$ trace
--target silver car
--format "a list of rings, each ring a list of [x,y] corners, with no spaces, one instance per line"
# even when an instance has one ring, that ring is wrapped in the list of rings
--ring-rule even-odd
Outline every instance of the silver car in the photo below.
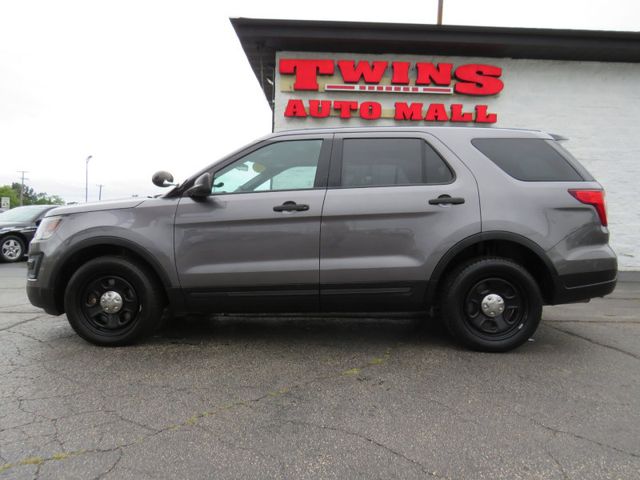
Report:
[[[32,304],[52,314],[66,313],[71,326],[83,338],[98,345],[123,345],[137,341],[152,331],[166,306],[174,314],[224,312],[272,312],[421,311],[444,322],[454,338],[470,348],[487,351],[507,351],[530,339],[540,322],[543,305],[583,301],[612,292],[616,284],[617,258],[610,247],[603,188],[558,142],[557,137],[537,131],[485,128],[423,127],[417,128],[372,128],[290,131],[272,134],[206,167],[162,197],[61,207],[48,214],[39,227],[29,251],[27,291]],[[161,171],[153,177],[158,186],[172,181],[170,174]]]

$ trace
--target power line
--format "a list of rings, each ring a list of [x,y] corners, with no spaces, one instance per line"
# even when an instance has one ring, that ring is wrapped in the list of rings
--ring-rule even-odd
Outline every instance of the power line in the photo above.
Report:
[[[27,172],[29,171],[19,170],[16,172],[21,173],[21,180],[20,199],[20,206],[23,206],[23,202],[24,184],[25,180],[28,180],[28,178],[25,178],[25,173],[29,173]]]

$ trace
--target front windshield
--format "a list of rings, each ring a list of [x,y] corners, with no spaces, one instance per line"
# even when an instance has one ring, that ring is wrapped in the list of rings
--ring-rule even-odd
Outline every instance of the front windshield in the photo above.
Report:
[[[0,223],[13,222],[30,222],[34,220],[45,210],[49,209],[49,206],[24,206],[22,207],[17,207],[2,213],[0,213]]]

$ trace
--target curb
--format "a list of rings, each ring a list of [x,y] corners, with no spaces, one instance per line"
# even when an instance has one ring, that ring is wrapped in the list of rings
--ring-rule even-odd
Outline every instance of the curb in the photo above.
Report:
[[[623,282],[640,282],[640,271],[619,271],[618,274],[618,281]]]

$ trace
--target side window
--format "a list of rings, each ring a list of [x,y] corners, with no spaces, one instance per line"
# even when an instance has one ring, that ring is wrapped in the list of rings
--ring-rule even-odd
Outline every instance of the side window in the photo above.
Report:
[[[453,175],[451,171],[440,155],[428,143],[423,141],[423,150],[425,166],[425,183],[430,184],[439,184],[448,183],[453,180]]]
[[[553,148],[546,139],[522,138],[479,138],[472,140],[472,144],[487,157],[510,176],[522,181],[583,181],[582,177],[560,153],[557,149]]]
[[[212,194],[284,190],[307,189],[313,188],[323,140],[293,140],[270,144],[255,151],[238,160],[219,171],[214,176]]]
[[[313,188],[316,174],[316,166],[300,166],[288,169],[274,176],[255,189],[256,191],[273,190],[287,190],[294,189]]]
[[[434,149],[422,139],[406,138],[360,138],[360,139],[343,139],[341,183],[342,187],[352,187],[406,185],[434,183],[445,183],[451,181],[453,176],[450,170]]]

